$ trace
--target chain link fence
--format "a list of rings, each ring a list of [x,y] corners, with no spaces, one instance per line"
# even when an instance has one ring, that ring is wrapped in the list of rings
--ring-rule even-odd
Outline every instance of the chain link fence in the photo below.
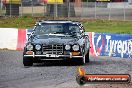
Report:
[[[57,4],[59,3],[53,4],[46,4],[42,2],[40,1],[42,0],[22,0],[22,1],[19,5],[13,4],[11,2],[7,5],[8,4],[3,4],[2,0],[0,2],[0,16],[12,16],[16,15],[21,16],[38,16],[51,17],[55,17],[60,18],[58,17],[63,17],[72,18],[70,17],[76,18],[80,18],[97,19],[114,20],[124,20],[124,21],[128,20],[132,20],[132,3],[128,2],[91,2],[88,0],[86,1],[88,2],[82,2],[78,5],[77,6],[75,2],[66,2],[62,4]]]

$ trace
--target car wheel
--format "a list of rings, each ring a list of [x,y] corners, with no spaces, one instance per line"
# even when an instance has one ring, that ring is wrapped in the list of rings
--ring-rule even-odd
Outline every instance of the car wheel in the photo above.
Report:
[[[23,57],[23,65],[26,66],[32,66],[33,65],[33,61],[32,58]]]
[[[87,53],[85,56],[85,61],[86,63],[90,62],[89,57],[89,49]]]

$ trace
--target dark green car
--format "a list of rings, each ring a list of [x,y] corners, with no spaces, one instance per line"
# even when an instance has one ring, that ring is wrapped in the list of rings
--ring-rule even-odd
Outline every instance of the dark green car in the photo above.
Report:
[[[66,21],[40,21],[36,23],[32,33],[29,35],[28,40],[24,48],[23,57],[23,62],[24,66],[32,66],[34,62],[35,63],[45,60],[70,60],[79,61],[79,63],[84,64],[87,62],[89,62],[89,53],[90,45],[89,38],[86,34],[85,36],[85,29],[84,29],[82,24],[78,22]]]

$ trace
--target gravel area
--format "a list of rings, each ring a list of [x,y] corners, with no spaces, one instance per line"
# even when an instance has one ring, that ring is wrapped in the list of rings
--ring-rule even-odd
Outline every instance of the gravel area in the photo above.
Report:
[[[79,65],[67,62],[61,62],[63,61],[56,62],[58,61],[52,62],[46,62],[39,64],[34,64],[34,66],[26,68],[23,66],[22,61],[22,51],[14,51],[4,50],[0,50],[0,88],[132,88],[132,83],[128,84],[87,84],[83,86],[79,86],[76,82],[75,77],[76,79],[77,69]],[[132,59],[128,59],[104,57],[90,57],[91,62],[86,64],[83,66],[87,72],[87,73],[94,74],[106,74],[110,73],[115,74],[113,73],[124,74],[130,74],[132,77]]]

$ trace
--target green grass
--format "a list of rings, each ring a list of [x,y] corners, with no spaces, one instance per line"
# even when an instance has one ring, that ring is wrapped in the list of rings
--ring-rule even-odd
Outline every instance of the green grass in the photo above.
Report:
[[[33,18],[29,17],[1,17],[0,20],[0,28],[29,28],[33,26],[35,22],[35,20]]]
[[[84,22],[83,24],[86,29],[86,31],[91,32],[103,32],[107,33],[105,32],[112,33],[127,33],[131,34],[132,32],[132,22],[128,21],[130,22],[126,21],[108,21],[104,20],[106,21],[102,20],[96,20],[98,21]]]
[[[84,19],[86,20],[81,20],[87,32],[103,32],[107,33],[105,32],[110,33],[127,33],[132,34],[132,21],[116,21],[100,20],[90,20]],[[22,17],[0,17],[0,28],[32,28],[34,25],[36,21],[42,20],[45,18],[41,17],[35,17],[26,16]]]

